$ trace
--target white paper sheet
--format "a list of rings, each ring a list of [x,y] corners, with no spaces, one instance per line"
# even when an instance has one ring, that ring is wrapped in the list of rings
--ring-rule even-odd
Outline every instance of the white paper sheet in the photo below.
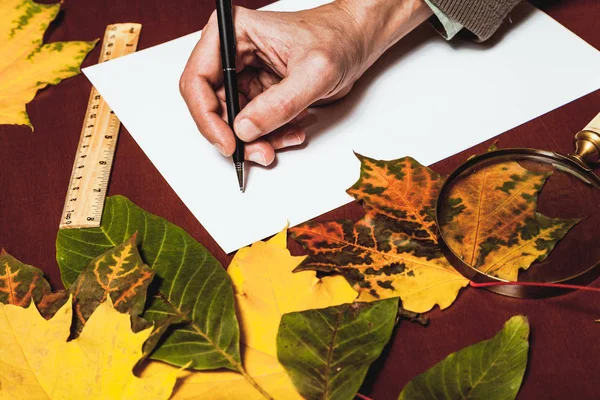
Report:
[[[544,13],[523,4],[524,18],[513,17],[513,27],[501,38],[486,46],[462,42],[446,42],[427,26],[422,26],[389,51],[357,84],[351,94],[341,102],[313,111],[316,122],[309,127],[307,144],[300,149],[280,152],[273,168],[249,167],[246,193],[240,193],[231,161],[223,158],[199,133],[178,91],[178,79],[200,32],[115,60],[83,70],[146,154],[191,211],[227,253],[279,231],[289,221],[293,226],[351,201],[345,191],[358,178],[359,164],[352,151],[380,159],[390,159],[411,155],[424,164],[433,163],[523,123],[588,93],[600,87],[600,53]],[[273,10],[291,10],[312,7],[327,2],[320,0],[285,0],[267,7]]]

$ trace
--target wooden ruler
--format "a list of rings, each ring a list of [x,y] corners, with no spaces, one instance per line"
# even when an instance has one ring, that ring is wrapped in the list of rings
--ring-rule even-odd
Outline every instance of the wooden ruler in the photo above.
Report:
[[[120,122],[95,88],[92,88],[77,150],[59,229],[95,227],[100,226],[104,203],[120,126]],[[136,50],[142,25],[134,23],[121,23],[107,26],[101,48],[100,63],[132,53]]]

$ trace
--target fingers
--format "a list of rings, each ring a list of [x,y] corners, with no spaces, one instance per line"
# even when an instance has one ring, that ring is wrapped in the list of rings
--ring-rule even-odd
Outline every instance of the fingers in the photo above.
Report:
[[[244,141],[249,142],[273,131],[294,119],[316,101],[325,96],[335,87],[336,83],[333,77],[335,73],[327,58],[317,53],[310,56],[292,69],[287,77],[255,96],[241,112],[237,117],[234,125],[236,134]]]
[[[290,124],[283,127],[262,139],[259,139],[245,145],[245,159],[264,166],[270,165],[275,160],[275,150],[277,150],[302,144],[305,140],[306,136],[304,131],[296,125]]]
[[[265,137],[275,150],[296,146],[301,144],[305,141],[306,135],[303,129],[294,124],[290,123],[271,134]]]
[[[189,59],[180,80],[180,91],[197,126],[204,137],[218,149],[224,156],[229,156],[235,151],[235,139],[232,131],[222,117],[223,108],[215,91],[221,84],[223,75],[221,65],[218,29],[216,22],[216,14],[213,13]],[[244,63],[252,63],[252,53],[249,49],[248,43],[238,37],[238,58]]]
[[[275,151],[273,147],[267,140],[261,139],[247,144],[244,149],[245,159],[263,166],[268,166],[274,161],[275,157]]]

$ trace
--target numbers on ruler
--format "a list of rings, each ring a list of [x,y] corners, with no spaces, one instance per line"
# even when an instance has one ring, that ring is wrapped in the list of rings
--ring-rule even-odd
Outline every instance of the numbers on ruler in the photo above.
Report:
[[[64,207],[62,223],[64,228],[68,225],[72,227],[98,226],[102,213],[104,196],[108,182],[113,155],[117,140],[120,123],[112,110],[103,102],[103,97],[93,88],[88,106],[87,113],[83,128],[68,197]],[[108,26],[105,36],[104,44],[101,51],[100,63],[135,51],[139,30],[136,25],[117,25]]]

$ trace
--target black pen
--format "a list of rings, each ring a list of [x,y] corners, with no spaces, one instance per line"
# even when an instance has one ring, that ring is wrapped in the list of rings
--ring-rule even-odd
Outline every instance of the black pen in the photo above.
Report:
[[[234,130],[234,121],[240,110],[237,86],[236,57],[236,46],[232,4],[230,0],[216,0],[218,22],[220,41],[220,47],[226,97],[226,102],[228,117],[228,123],[234,134],[236,142],[236,148],[232,156],[238,179],[240,191],[244,193],[244,142],[237,137]]]

